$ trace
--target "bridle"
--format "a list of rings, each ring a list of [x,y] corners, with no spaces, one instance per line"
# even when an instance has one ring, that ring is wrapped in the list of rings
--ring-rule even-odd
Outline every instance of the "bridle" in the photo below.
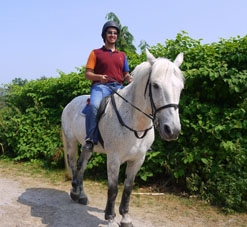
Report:
[[[148,79],[146,84],[144,94],[144,98],[146,95],[147,90],[149,87],[149,94],[151,106],[152,112],[152,120],[155,124],[156,120],[156,114],[160,111],[164,109],[171,108],[175,108],[175,110],[179,108],[179,105],[177,104],[172,104],[174,103],[167,104],[158,108],[156,106],[153,99],[152,88],[150,81],[151,77],[151,75],[152,71],[150,71]],[[157,126],[156,123],[155,126]]]
[[[157,113],[162,110],[164,109],[171,108],[175,108],[175,110],[179,108],[179,106],[180,105],[171,103],[157,108],[155,104],[153,99],[152,88],[150,81],[151,77],[152,71],[150,71],[148,79],[146,84],[144,94],[144,98],[146,95],[147,89],[149,90],[149,94],[152,112],[152,114],[148,114],[144,112],[139,108],[133,104],[131,103],[108,85],[106,83],[106,86],[110,89],[117,95],[121,98],[127,103],[140,112],[150,119],[151,119],[154,124],[150,127],[144,130],[136,131],[138,130],[133,129],[124,123],[124,122],[117,108],[114,96],[112,93],[111,97],[111,101],[116,114],[121,125],[127,128],[134,133],[137,138],[140,139],[144,138],[149,130],[152,129],[153,125],[156,128],[158,125],[156,118]],[[141,132],[143,132],[143,134],[144,135],[140,136],[137,134]],[[118,82],[113,78],[108,76],[110,79],[116,81],[114,82]]]

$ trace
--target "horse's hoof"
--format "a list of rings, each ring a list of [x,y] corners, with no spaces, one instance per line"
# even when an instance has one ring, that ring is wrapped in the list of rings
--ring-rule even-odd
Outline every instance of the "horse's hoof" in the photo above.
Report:
[[[108,220],[108,226],[106,227],[119,227],[120,225],[116,222],[113,220]]]
[[[78,201],[79,199],[79,193],[74,192],[73,188],[70,193],[70,196],[73,201]]]
[[[134,227],[132,223],[120,223],[120,227]]]
[[[120,223],[120,227],[133,227],[132,221],[129,214],[127,213],[123,214],[122,215],[122,219]]]
[[[87,195],[85,194],[83,190],[80,192],[80,194],[78,200],[79,203],[83,205],[88,205],[89,202],[88,199]]]
[[[70,195],[71,199],[74,201],[78,201],[79,199],[79,195],[77,195],[71,192]]]
[[[88,205],[89,202],[87,197],[82,197],[84,198],[79,198],[78,201],[78,203],[84,205]]]

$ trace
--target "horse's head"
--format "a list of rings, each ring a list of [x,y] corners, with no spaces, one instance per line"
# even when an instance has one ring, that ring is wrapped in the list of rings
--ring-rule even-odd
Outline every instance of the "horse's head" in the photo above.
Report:
[[[150,92],[149,93],[152,110],[152,114],[154,119],[154,123],[162,139],[169,141],[177,139],[181,130],[180,118],[179,117],[179,110],[178,106],[181,92],[184,86],[184,77],[179,67],[182,63],[183,59],[183,54],[181,53],[177,56],[174,62],[164,58],[156,58],[146,49],[147,59],[151,66],[149,77],[146,88],[146,93]]]

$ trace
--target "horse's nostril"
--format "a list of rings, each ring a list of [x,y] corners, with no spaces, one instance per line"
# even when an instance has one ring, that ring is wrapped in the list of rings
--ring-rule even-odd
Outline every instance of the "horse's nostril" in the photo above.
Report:
[[[171,129],[170,128],[166,123],[164,126],[165,133],[170,135],[171,133]]]

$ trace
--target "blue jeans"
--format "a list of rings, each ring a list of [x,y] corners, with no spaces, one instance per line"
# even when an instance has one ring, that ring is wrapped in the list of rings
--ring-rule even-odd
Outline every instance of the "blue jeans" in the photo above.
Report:
[[[92,140],[96,145],[98,142],[98,130],[97,123],[98,125],[97,118],[97,113],[101,102],[103,98],[112,94],[114,92],[109,88],[111,88],[115,91],[118,89],[122,89],[123,87],[124,86],[116,82],[109,82],[111,83],[107,83],[107,85],[99,83],[92,85],[90,93],[90,104],[88,108],[88,111],[86,115],[86,139],[88,139]]]

